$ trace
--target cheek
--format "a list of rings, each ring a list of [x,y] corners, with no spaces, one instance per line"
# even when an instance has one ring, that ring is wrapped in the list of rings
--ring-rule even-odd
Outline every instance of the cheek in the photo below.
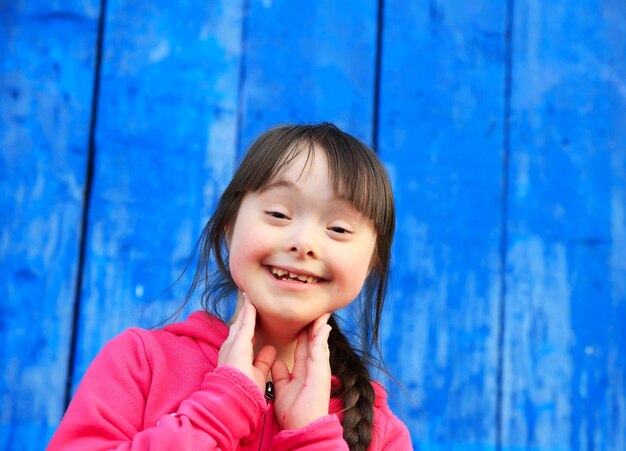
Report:
[[[354,290],[353,296],[356,297],[361,290],[369,272],[369,265],[360,264],[358,268],[354,270],[351,279],[353,287],[353,292]]]
[[[235,282],[237,286],[241,288],[242,274],[244,271],[245,266],[243,264],[242,256],[237,252],[233,252],[233,248],[231,247],[229,258],[229,268],[231,276]]]
[[[347,303],[351,302],[358,295],[362,288],[370,269],[370,265],[372,253],[367,245],[364,248],[352,254],[350,258],[341,265],[340,272],[342,291],[342,295],[344,295],[348,298]]]
[[[250,233],[242,233],[234,236],[231,242],[229,252],[229,266],[231,274],[237,285],[241,287],[241,283],[247,274],[252,270],[257,269],[268,253],[266,246],[256,237]]]

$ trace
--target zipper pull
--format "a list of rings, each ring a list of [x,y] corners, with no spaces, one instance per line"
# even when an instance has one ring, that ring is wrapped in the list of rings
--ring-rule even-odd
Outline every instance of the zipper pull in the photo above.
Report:
[[[271,400],[273,401],[275,399],[274,390],[274,386],[272,382],[270,381],[269,380],[266,384],[265,397],[268,401]]]

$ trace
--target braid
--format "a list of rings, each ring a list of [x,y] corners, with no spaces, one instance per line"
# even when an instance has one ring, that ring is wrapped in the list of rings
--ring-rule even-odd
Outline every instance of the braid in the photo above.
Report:
[[[374,417],[373,407],[375,395],[370,379],[368,368],[353,349],[345,336],[340,330],[336,318],[332,315],[328,322],[332,328],[329,338],[331,372],[338,377],[341,383],[340,391],[331,395],[342,397],[344,406],[342,424],[344,431],[343,436],[349,446],[350,451],[367,451],[372,439],[372,428]]]

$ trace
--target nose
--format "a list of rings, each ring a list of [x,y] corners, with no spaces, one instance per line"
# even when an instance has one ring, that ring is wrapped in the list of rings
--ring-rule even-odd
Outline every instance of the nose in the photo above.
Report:
[[[319,253],[317,240],[314,228],[309,224],[302,224],[300,227],[294,228],[289,247],[289,252],[300,258],[310,257],[315,258],[319,257]]]

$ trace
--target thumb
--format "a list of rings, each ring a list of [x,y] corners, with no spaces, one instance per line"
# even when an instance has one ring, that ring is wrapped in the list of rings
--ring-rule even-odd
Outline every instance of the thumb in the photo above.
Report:
[[[269,374],[271,368],[275,361],[277,354],[276,348],[270,345],[266,345],[258,353],[252,365],[259,370],[265,377]]]
[[[287,367],[285,363],[280,360],[276,360],[271,368],[272,380],[275,387],[276,391],[280,391],[290,380],[291,376]]]

